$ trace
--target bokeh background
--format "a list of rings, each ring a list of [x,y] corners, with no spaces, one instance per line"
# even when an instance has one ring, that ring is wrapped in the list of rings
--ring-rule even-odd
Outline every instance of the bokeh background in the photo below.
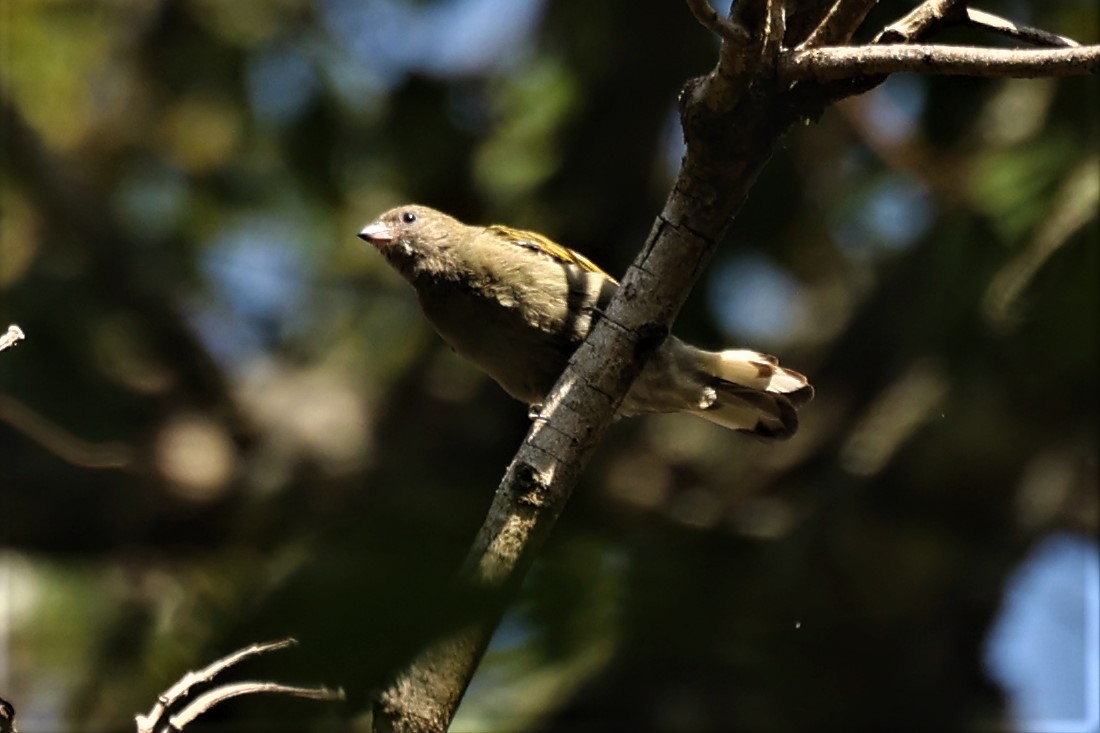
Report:
[[[538,228],[620,274],[642,243],[671,183],[682,151],[674,100],[684,80],[709,70],[717,47],[680,1],[515,0],[5,0],[0,6],[0,129],[4,151],[0,212],[0,324],[19,323],[28,339],[0,359],[0,694],[16,704],[21,731],[123,731],[178,676],[246,643],[294,634],[301,647],[251,662],[229,676],[345,687],[347,704],[234,700],[187,730],[338,730],[403,659],[471,611],[445,590],[526,427],[526,409],[451,354],[423,322],[410,289],[354,233],[381,210],[405,201],[427,203],[468,221]],[[614,426],[505,619],[461,709],[455,730],[1096,730],[1098,707],[1097,393],[1098,361],[1098,99],[1096,78],[1018,81],[900,76],[787,135],[676,325],[677,334],[708,347],[758,347],[812,376],[818,392],[794,441],[768,447],[688,417],[637,418]],[[1093,0],[990,2],[982,7],[1095,44],[1099,12]],[[864,38],[912,6],[887,0],[871,15]],[[999,42],[957,31],[944,40]]]

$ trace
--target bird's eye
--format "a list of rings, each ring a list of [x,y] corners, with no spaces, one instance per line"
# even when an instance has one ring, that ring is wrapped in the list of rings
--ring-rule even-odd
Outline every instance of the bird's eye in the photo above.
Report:
[[[411,224],[417,221],[417,216],[415,212],[410,211],[402,212],[401,219],[405,224]]]

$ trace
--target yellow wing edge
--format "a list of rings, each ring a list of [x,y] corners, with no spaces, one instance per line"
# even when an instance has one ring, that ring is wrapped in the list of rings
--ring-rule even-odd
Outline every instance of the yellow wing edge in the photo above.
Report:
[[[563,246],[536,232],[525,230],[521,230],[502,225],[492,225],[486,228],[495,235],[507,240],[512,243],[521,246],[525,243],[533,245],[538,249],[554,259],[565,264],[574,264],[588,271],[602,275],[616,282],[612,276],[586,257],[575,251]]]

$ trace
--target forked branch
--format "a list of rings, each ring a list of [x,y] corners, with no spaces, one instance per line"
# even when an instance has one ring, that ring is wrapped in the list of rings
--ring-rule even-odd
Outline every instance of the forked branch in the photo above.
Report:
[[[343,690],[323,687],[298,687],[271,682],[249,681],[229,683],[199,692],[200,686],[211,682],[225,670],[249,658],[273,651],[284,649],[297,643],[294,639],[288,638],[278,641],[254,644],[230,654],[199,670],[189,672],[160,695],[149,713],[135,716],[137,733],[178,733],[198,717],[222,702],[239,696],[264,693],[284,695],[306,699],[333,701],[345,699]],[[183,704],[190,697],[190,703]]]
[[[966,7],[957,0],[929,1],[891,27],[903,43],[880,41],[867,46],[836,46],[849,41],[874,3],[867,0],[837,0],[829,9],[806,0],[736,0],[731,16],[721,16],[706,0],[684,0],[696,21],[723,41],[714,67],[707,75],[687,82],[679,100],[686,150],[677,179],[640,253],[628,270],[617,293],[559,378],[498,488],[487,517],[472,545],[458,587],[501,592],[517,586],[565,505],[580,474],[647,356],[658,346],[781,136],[797,121],[814,117],[832,102],[871,88],[894,72],[951,73],[985,76],[1050,76],[1096,73],[1098,50],[1061,43],[1064,49],[1014,50],[914,45],[951,23],[975,23],[997,31],[991,18],[960,11]],[[487,618],[432,643],[398,673],[376,701],[374,723],[377,731],[439,733],[447,729],[488,641],[495,619]],[[788,43],[788,27],[794,36],[807,35],[805,44]],[[1029,32],[1020,36],[1034,39],[1042,36]]]
[[[791,51],[784,54],[779,64],[781,78],[790,83],[801,81],[826,82],[903,73],[1025,78],[1077,76],[1095,74],[1100,70],[1100,46],[1087,46],[1053,49],[1005,49],[944,45],[914,45],[891,44],[847,47],[833,47]]]

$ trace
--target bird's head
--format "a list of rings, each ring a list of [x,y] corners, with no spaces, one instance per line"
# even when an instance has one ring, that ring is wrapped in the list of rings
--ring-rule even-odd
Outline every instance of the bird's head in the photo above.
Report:
[[[408,279],[413,280],[425,275],[438,275],[452,269],[452,250],[460,240],[466,228],[461,222],[443,213],[425,206],[410,204],[390,209],[362,228],[358,234],[359,238],[372,244]]]

